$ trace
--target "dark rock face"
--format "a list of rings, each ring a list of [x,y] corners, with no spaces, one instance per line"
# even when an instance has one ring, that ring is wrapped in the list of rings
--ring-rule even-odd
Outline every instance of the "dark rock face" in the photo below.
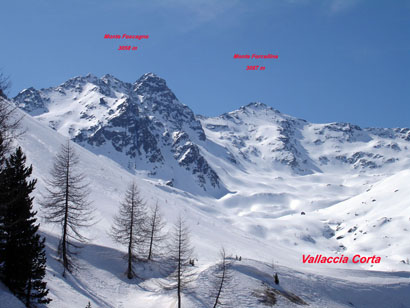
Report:
[[[310,174],[319,170],[314,163],[301,143],[302,136],[301,132],[307,124],[305,120],[296,119],[282,114],[278,111],[259,102],[254,102],[235,111],[224,114],[216,118],[202,119],[204,127],[209,131],[220,134],[220,139],[232,146],[232,150],[228,149],[230,154],[228,160],[235,164],[239,161],[243,160],[254,165],[266,164],[274,168],[281,165],[287,168],[293,173],[303,175]],[[265,131],[263,135],[258,130],[265,126],[269,126],[269,130]],[[273,133],[276,137],[272,139],[269,135]]]
[[[262,173],[270,167],[272,171],[279,170],[288,170],[297,175],[305,175],[320,172],[331,172],[344,167],[346,171],[361,172],[380,172],[381,168],[388,167],[397,167],[397,162],[402,162],[403,155],[409,148],[405,141],[410,141],[410,129],[406,128],[364,128],[348,123],[315,124],[283,114],[276,110],[261,103],[252,103],[237,110],[212,118],[200,117],[206,132],[213,136],[214,140],[226,147],[237,165],[250,165],[252,169],[259,166],[263,166]]]
[[[254,102],[233,111],[214,118],[195,116],[191,109],[179,102],[176,96],[167,86],[165,80],[152,73],[146,73],[133,83],[123,82],[108,74],[100,78],[91,75],[73,78],[56,87],[38,90],[31,88],[24,90],[14,98],[15,104],[59,132],[97,154],[104,155],[116,161],[131,172],[144,171],[149,175],[163,180],[166,185],[198,193],[206,192],[215,196],[220,196],[227,192],[220,178],[213,168],[219,167],[218,162],[229,165],[216,170],[226,170],[232,168],[248,173],[282,170],[298,175],[332,171],[335,166],[356,172],[378,172],[384,167],[393,168],[406,161],[410,155],[406,154],[410,147],[410,128],[364,128],[348,123],[313,124],[284,114],[262,103]]]
[[[40,92],[35,89],[31,87],[24,90],[19,93],[13,100],[18,103],[18,107],[30,114],[34,116],[40,114],[47,112],[46,104],[49,103],[49,99],[42,96]]]
[[[76,142],[99,154],[105,155],[121,163],[125,168],[132,169],[147,170],[152,175],[157,175],[168,181],[172,178],[172,183],[183,183],[183,181],[174,181],[173,170],[179,168],[192,177],[192,181],[204,191],[211,192],[221,192],[225,190],[218,176],[203,156],[197,144],[206,142],[206,137],[201,124],[196,118],[193,112],[186,106],[180,103],[175,95],[167,86],[165,80],[151,73],[144,75],[133,84],[122,82],[109,74],[100,78],[90,75],[71,79],[57,87],[38,91],[32,88],[23,91],[14,98],[14,102],[21,108],[58,131],[69,136]],[[52,116],[48,116],[49,106],[53,106],[54,102],[51,98],[57,98],[64,102],[64,109],[68,105],[72,106],[68,112]],[[70,129],[62,131],[68,124]]]

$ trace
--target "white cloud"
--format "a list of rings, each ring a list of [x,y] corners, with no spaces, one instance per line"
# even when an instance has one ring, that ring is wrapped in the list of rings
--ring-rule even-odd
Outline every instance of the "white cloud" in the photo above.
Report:
[[[361,0],[332,0],[328,1],[325,2],[328,2],[329,8],[332,13],[337,13],[341,12],[346,11],[356,6],[360,1]]]
[[[295,5],[310,5],[314,6],[316,5],[320,6],[330,13],[332,13],[336,14],[342,12],[347,11],[355,7],[356,5],[362,1],[363,0],[282,0],[290,4]]]
[[[190,0],[170,0],[162,3],[162,1],[155,3],[159,6],[170,8],[178,9],[188,14],[192,17],[191,20],[195,20],[195,24],[200,24],[214,19],[223,13],[237,5],[241,1],[237,0],[198,0],[194,1]]]

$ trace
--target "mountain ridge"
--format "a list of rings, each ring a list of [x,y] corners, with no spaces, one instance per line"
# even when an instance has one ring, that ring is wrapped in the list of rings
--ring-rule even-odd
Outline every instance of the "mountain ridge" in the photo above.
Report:
[[[346,294],[354,305],[384,307],[388,303],[402,304],[408,298],[408,270],[407,257],[410,252],[407,239],[409,212],[407,197],[409,171],[397,171],[408,168],[408,145],[406,129],[383,129],[374,131],[343,123],[314,124],[280,113],[256,103],[222,116],[211,118],[197,117],[206,138],[200,141],[197,131],[185,123],[170,134],[172,142],[159,149],[166,154],[165,149],[173,149],[172,158],[184,153],[184,147],[193,143],[228,191],[221,196],[197,192],[194,187],[180,187],[161,178],[131,172],[116,159],[122,156],[109,157],[105,148],[99,146],[88,152],[86,138],[85,146],[75,145],[86,173],[90,178],[99,221],[86,235],[94,240],[84,248],[79,260],[85,269],[67,282],[58,273],[61,266],[53,257],[57,248],[58,230],[44,223],[41,228],[47,237],[49,260],[47,277],[56,306],[65,307],[64,298],[75,297],[77,306],[88,300],[88,290],[94,294],[93,304],[116,307],[120,303],[133,303],[149,297],[152,305],[171,304],[173,294],[163,293],[157,295],[154,288],[144,289],[123,280],[121,252],[106,234],[123,193],[125,183],[135,179],[149,205],[160,204],[168,222],[173,222],[181,212],[187,219],[198,254],[198,286],[207,281],[220,245],[226,246],[226,250],[243,258],[236,266],[235,279],[240,279],[242,288],[234,290],[247,301],[238,300],[236,307],[261,306],[248,292],[257,288],[272,267],[279,273],[281,286],[299,296],[313,307],[349,307],[350,303],[341,301],[340,293]],[[56,89],[50,96],[49,111],[43,115],[25,117],[24,124],[28,128],[21,144],[39,180],[35,201],[38,210],[37,198],[44,187],[43,177],[64,138],[58,131],[65,132],[67,136],[90,126],[90,122],[99,119],[98,109],[106,110],[114,106],[114,111],[102,126],[108,132],[119,138],[122,126],[106,124],[115,118],[120,122],[119,115],[126,116],[143,114],[150,125],[159,120],[155,113],[143,111],[144,102],[129,100],[125,97],[94,95],[98,91],[88,84],[84,84],[79,92],[63,89],[65,96]],[[341,267],[327,264],[307,265],[302,263],[302,254],[333,256],[347,255],[382,256],[380,264],[345,264]],[[202,307],[208,287],[200,298],[186,294],[194,307]],[[143,286],[154,287],[157,277],[148,276]],[[116,293],[118,284],[127,291],[119,297],[106,295]],[[104,138],[102,146],[111,145],[113,140],[101,133]],[[174,173],[180,181],[189,182],[192,178]],[[165,140],[157,137],[155,130],[148,130],[158,143]],[[164,127],[174,127],[162,117]],[[109,259],[100,258],[102,251],[109,254]],[[87,293],[78,290],[77,281],[81,284]],[[158,103],[154,92],[151,104]],[[323,282],[312,286],[312,279]],[[131,117],[131,121],[139,121],[142,117]],[[288,307],[289,302],[283,302],[279,306]],[[385,162],[391,158],[398,158],[391,163]],[[126,108],[132,109],[130,113],[122,112]],[[370,291],[363,296],[362,288]],[[145,150],[140,148],[144,160]],[[97,131],[88,132],[93,137]],[[299,165],[291,165],[292,159]],[[85,107],[78,111],[75,106]],[[128,149],[119,143],[122,149]]]
[[[111,75],[105,75],[100,78],[90,75],[83,77],[75,77],[57,86],[41,90],[30,88],[21,92],[14,98],[14,102],[22,109],[59,132],[96,153],[108,156],[129,170],[144,170],[151,176],[157,176],[178,187],[197,192],[204,191],[217,195],[225,194],[226,190],[216,174],[202,156],[196,143],[207,140],[200,123],[189,108],[181,103],[167,86],[165,80],[152,73],[142,75],[134,84],[122,82]],[[195,185],[189,185],[180,178],[191,177]],[[180,175],[176,180],[173,176],[174,172]]]
[[[211,157],[217,157],[223,165],[229,164],[250,172],[285,172],[301,176],[311,174],[329,172],[336,169],[354,173],[363,172],[371,173],[382,172],[391,174],[409,166],[410,128],[365,128],[349,123],[340,122],[317,124],[285,114],[261,102],[252,102],[235,110],[216,117],[196,116],[188,106],[181,103],[163,79],[153,73],[145,73],[133,83],[123,82],[108,73],[100,78],[90,74],[72,78],[56,87],[38,90],[31,88],[22,91],[12,100],[22,109],[49,126],[95,153],[110,157],[131,172],[144,171],[148,176],[164,180],[171,185],[193,193],[204,193],[220,197],[233,189],[226,186],[220,172],[214,171],[220,168]],[[187,176],[192,179],[188,186]]]

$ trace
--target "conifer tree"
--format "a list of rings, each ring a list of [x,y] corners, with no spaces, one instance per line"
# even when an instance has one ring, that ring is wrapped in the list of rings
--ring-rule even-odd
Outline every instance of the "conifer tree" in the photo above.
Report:
[[[2,98],[6,98],[6,97],[5,93],[8,88],[9,90],[9,88],[11,84],[9,78],[10,77],[5,76],[1,71],[0,73],[0,97]]]
[[[275,284],[279,285],[279,280],[278,275],[279,274],[275,273],[274,278]]]
[[[3,173],[6,158],[5,155],[5,146],[3,140],[1,132],[0,135],[0,267],[4,260],[4,253],[6,236],[5,231],[4,223],[6,208],[6,203],[4,187],[5,187],[4,178],[4,171]]]
[[[6,160],[4,169],[1,173],[1,195],[5,205],[3,225],[4,234],[3,251],[3,259],[2,275],[5,283],[13,293],[25,303],[27,307],[35,307],[37,304],[48,303],[52,300],[47,298],[48,290],[43,279],[45,275],[46,266],[45,245],[44,246],[45,239],[40,237],[37,233],[39,226],[35,224],[36,220],[35,215],[37,214],[32,209],[32,204],[33,198],[29,196],[33,191],[37,180],[28,180],[32,172],[32,167],[25,167],[26,158],[21,149],[19,148]]]
[[[0,71],[0,189],[2,186],[2,182],[1,175],[3,168],[4,170],[6,156],[11,150],[13,140],[23,133],[20,129],[21,118],[16,111],[17,107],[10,103],[6,98],[4,91],[9,87],[9,80]],[[3,227],[4,214],[6,207],[6,201],[2,199],[1,190],[0,192],[0,265],[2,262],[2,258],[5,254],[2,250],[4,247],[4,231]]]
[[[164,249],[163,244],[166,237],[163,231],[165,224],[159,209],[158,203],[156,203],[155,207],[151,208],[151,212],[148,218],[148,226],[147,228],[149,245],[148,248],[148,255],[147,259],[152,260],[155,256],[160,254],[160,250]]]
[[[169,249],[170,265],[173,271],[169,277],[171,282],[163,285],[167,289],[177,289],[178,308],[181,308],[182,302],[181,296],[183,291],[186,290],[190,282],[192,282],[194,273],[192,265],[190,263],[193,253],[193,249],[190,243],[189,232],[184,219],[180,216],[175,224]]]
[[[0,147],[0,158],[12,150],[12,143],[17,137],[21,136],[24,132],[21,128],[21,123],[22,117],[17,111],[17,107],[9,101],[7,100],[5,95],[1,96],[2,82],[2,75],[0,72],[0,140],[1,138]]]
[[[215,299],[213,308],[217,308],[218,306],[222,306],[224,305],[221,299],[222,299],[225,292],[226,294],[229,289],[230,291],[229,285],[232,279],[231,270],[230,272],[231,263],[223,247],[220,252],[220,256],[221,258],[219,263],[217,266],[214,276],[214,281],[213,281],[215,288],[214,293],[215,291]]]
[[[30,279],[28,280],[26,296],[25,301],[27,307],[31,307],[31,303],[48,303],[52,300],[46,297],[48,294],[47,284],[42,280],[45,274],[46,270],[45,238],[41,239],[37,234],[34,240],[31,253],[32,265],[30,273]]]
[[[81,228],[88,227],[93,224],[92,208],[91,203],[88,199],[89,193],[89,184],[85,182],[85,175],[79,171],[79,157],[68,139],[66,144],[61,146],[61,150],[56,156],[53,167],[50,174],[50,179],[46,180],[46,193],[42,198],[41,203],[46,221],[60,225],[62,228],[62,233],[59,245],[58,253],[64,268],[63,277],[67,271],[71,272],[74,268],[74,264],[72,258],[73,253],[72,248],[81,248],[76,242],[83,243],[88,239],[79,232]]]
[[[121,202],[119,212],[114,219],[110,234],[115,241],[119,243],[127,246],[127,271],[126,271],[128,279],[135,277],[135,273],[133,269],[133,265],[146,242],[146,236],[147,232],[146,227],[147,212],[145,203],[141,197],[136,184],[133,181],[129,186],[125,194],[125,199]]]

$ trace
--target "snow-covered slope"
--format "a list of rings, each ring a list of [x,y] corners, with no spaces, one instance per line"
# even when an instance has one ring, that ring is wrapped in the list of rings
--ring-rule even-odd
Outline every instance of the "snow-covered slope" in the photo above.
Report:
[[[410,205],[404,196],[409,190],[409,173],[399,171],[409,169],[410,159],[408,129],[364,129],[347,123],[314,124],[285,115],[261,103],[254,103],[216,118],[200,117],[207,139],[225,148],[234,159],[234,163],[205,151],[205,157],[231,192],[217,201],[224,210],[224,219],[230,220],[232,224],[258,237],[293,246],[301,253],[331,251],[335,253],[382,253],[390,257],[383,259],[383,268],[390,268],[407,259],[410,252],[404,229],[410,227]],[[348,233],[351,228],[383,223],[384,217],[399,216],[404,218],[390,220],[390,230],[370,227],[365,230]],[[354,236],[349,242],[345,233],[352,234],[366,232],[363,242]],[[389,177],[389,185],[397,186],[393,191],[385,190],[385,179]],[[396,188],[403,194],[397,199],[391,198]],[[372,241],[386,237],[395,239],[379,241],[377,245],[372,245]],[[354,204],[358,209],[345,210],[346,205]],[[380,197],[369,198],[368,193],[376,194]],[[372,219],[363,213],[371,210]],[[375,204],[374,199],[384,201]],[[354,201],[361,198],[360,202]]]
[[[167,293],[158,297],[154,291],[145,292],[138,285],[139,281],[128,282],[124,275],[123,249],[112,242],[107,233],[129,182],[136,181],[145,200],[151,206],[158,202],[167,222],[171,225],[181,213],[186,218],[192,233],[192,241],[195,245],[196,256],[202,264],[213,263],[217,258],[219,249],[223,246],[232,253],[257,258],[263,257],[268,261],[273,251],[282,251],[282,254],[289,254],[290,250],[284,247],[263,243],[258,239],[249,236],[244,232],[215,217],[217,212],[213,198],[196,196],[161,183],[161,181],[149,181],[141,179],[128,172],[115,162],[103,156],[98,156],[79,146],[74,145],[81,158],[81,168],[87,175],[92,187],[91,199],[95,202],[97,224],[85,232],[92,239],[92,243],[86,247],[79,257],[79,265],[85,271],[65,280],[61,277],[62,267],[55,259],[57,245],[57,238],[61,227],[42,223],[41,229],[47,237],[48,255],[48,279],[53,301],[49,307],[72,307],[85,305],[89,299],[100,307],[134,307],[135,298],[146,296],[152,298],[154,308],[157,302],[173,300],[173,295]],[[67,139],[63,136],[26,115],[23,122],[26,132],[19,142],[33,167],[33,176],[38,178],[35,205],[41,214],[37,204],[44,187],[44,181],[52,165],[53,159],[59,148]],[[272,247],[258,252],[259,246]],[[68,297],[73,302],[67,302]],[[124,295],[119,299],[118,294]]]
[[[239,109],[214,118],[200,117],[206,134],[207,138],[228,149],[235,159],[236,163],[247,171],[251,170],[261,172],[266,171],[277,172],[281,170],[291,171],[295,174],[304,175],[315,173],[340,172],[352,171],[356,173],[386,173],[387,169],[393,172],[409,166],[410,130],[406,128],[400,129],[377,129],[371,128],[363,129],[358,126],[346,123],[315,124],[283,114],[276,110],[261,103],[252,103]]]
[[[232,272],[233,279],[230,290],[222,299],[233,307],[267,307],[262,302],[267,291],[275,293],[278,307],[297,307],[302,300],[312,307],[392,307],[405,307],[410,299],[408,292],[410,285],[408,272],[389,272],[361,270],[369,265],[351,264],[335,265],[303,264],[300,246],[286,246],[274,241],[242,231],[234,225],[241,225],[241,217],[225,219],[225,208],[220,205],[221,201],[208,196],[196,196],[163,184],[159,181],[147,180],[136,177],[108,158],[96,155],[79,146],[74,146],[81,158],[81,165],[91,182],[92,196],[97,213],[98,223],[85,233],[93,240],[83,248],[78,257],[79,271],[65,278],[61,277],[62,267],[55,259],[60,228],[42,222],[41,231],[47,237],[48,269],[46,278],[52,299],[49,307],[83,307],[90,301],[94,307],[175,307],[175,292],[160,289],[157,282],[162,276],[155,264],[140,264],[138,271],[142,279],[129,281],[124,274],[123,248],[112,242],[107,233],[127,183],[133,180],[137,182],[147,202],[151,205],[158,201],[168,223],[173,223],[179,212],[186,217],[191,230],[191,235],[198,260],[196,267],[197,276],[190,292],[183,297],[185,307],[209,307],[211,302],[212,274],[221,245],[231,254],[241,256],[243,261],[233,261]],[[23,120],[27,131],[19,142],[22,146],[34,168],[34,176],[39,179],[36,192],[35,207],[44,186],[43,180],[51,166],[53,157],[66,138],[28,116]],[[285,227],[295,233],[297,223],[308,228],[334,213],[320,213],[316,220],[308,216],[296,216],[294,222]],[[334,255],[318,240],[316,250],[324,254]],[[274,285],[273,273],[279,274],[280,286]],[[266,218],[272,225],[280,223],[281,219]],[[302,249],[304,253],[313,253],[314,250],[305,245]],[[8,298],[5,307],[13,307],[12,299]],[[303,224],[298,218],[308,219]],[[2,290],[1,296],[10,296]],[[408,265],[402,264],[403,271]],[[384,262],[379,269],[383,270]],[[259,222],[255,220],[255,228]]]
[[[215,196],[222,196],[226,191],[218,176],[202,156],[197,144],[204,142],[206,138],[201,125],[189,108],[179,102],[174,94],[166,85],[166,81],[149,72],[132,84],[122,82],[109,74],[100,78],[90,75],[72,78],[59,86],[41,90],[25,89],[13,99],[19,107],[37,118],[41,122],[45,123],[63,135],[72,139],[97,154],[102,154],[116,161],[128,170],[142,172],[154,178],[161,178],[169,184],[197,194],[206,192]]]
[[[2,306],[2,307],[11,308],[24,308],[25,306],[22,302],[15,297],[1,281],[0,283],[0,302]]]
[[[314,124],[281,113],[261,103],[254,103],[216,118],[195,117],[190,109],[178,102],[163,80],[152,74],[146,74],[134,84],[123,83],[109,75],[98,78],[91,76],[75,78],[55,88],[23,91],[13,100],[35,117],[26,116],[24,123],[29,128],[20,142],[34,166],[35,176],[39,178],[37,193],[43,189],[43,180],[61,143],[69,137],[84,147],[77,146],[85,172],[89,175],[93,188],[92,197],[97,209],[98,223],[89,231],[92,243],[86,246],[79,259],[84,271],[65,280],[60,277],[61,268],[54,258],[59,228],[42,223],[42,231],[48,237],[49,261],[49,280],[55,307],[68,307],[65,298],[73,298],[75,306],[85,305],[89,299],[99,307],[159,307],[173,307],[174,294],[159,290],[157,283],[159,273],[155,270],[141,269],[146,280],[129,282],[123,275],[122,248],[115,245],[106,235],[127,183],[136,180],[149,204],[159,202],[168,222],[173,222],[179,212],[188,218],[198,259],[196,287],[186,298],[189,307],[208,307],[210,288],[201,288],[203,282],[206,286],[222,244],[229,253],[243,256],[242,263],[235,261],[234,274],[236,285],[231,301],[235,307],[262,307],[257,295],[267,285],[276,289],[279,306],[288,307],[294,305],[278,291],[290,292],[314,307],[385,307],[390,302],[395,307],[406,307],[408,301],[410,245],[406,233],[410,228],[410,204],[405,199],[409,192],[409,129],[365,129],[346,123]],[[349,256],[348,264],[308,264],[302,262],[303,254],[331,256]],[[356,254],[382,257],[379,264],[352,264],[351,259]],[[281,279],[281,289],[272,284],[272,262]]]
[[[335,231],[335,236],[343,247],[343,253],[351,253],[362,252],[363,254],[376,253],[381,256],[384,260],[391,260],[393,264],[401,262],[405,264],[409,264],[410,252],[410,246],[407,242],[410,235],[410,200],[408,197],[410,189],[410,170],[405,170],[377,183],[368,189],[363,193],[331,207],[319,211],[319,216],[327,220]]]
[[[197,116],[187,106],[180,103],[174,94],[167,86],[165,80],[151,73],[146,73],[133,84],[121,81],[109,74],[99,78],[92,75],[73,78],[58,86],[39,90],[31,88],[21,91],[13,100],[18,106],[39,120],[93,152],[111,158],[128,170],[149,177],[163,180],[169,185],[197,194],[208,194],[218,198],[230,191],[235,191],[250,185],[260,186],[260,181],[245,176],[246,182],[234,185],[242,175],[250,174],[267,175],[269,180],[285,176],[314,175],[390,175],[409,166],[410,130],[406,128],[398,129],[363,129],[358,126],[347,123],[314,124],[286,115],[261,103],[253,103],[232,112],[213,118]],[[353,196],[351,192],[346,191],[346,197]],[[321,200],[327,205],[328,200]]]

